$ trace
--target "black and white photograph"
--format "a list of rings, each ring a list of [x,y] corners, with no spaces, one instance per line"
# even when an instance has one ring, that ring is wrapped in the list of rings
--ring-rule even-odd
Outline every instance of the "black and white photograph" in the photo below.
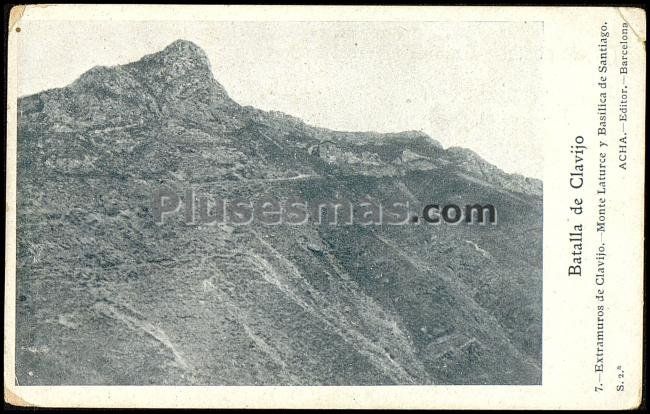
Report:
[[[514,154],[510,142],[539,139],[535,134],[508,136],[514,130],[525,131],[530,119],[510,119],[505,107],[490,105],[496,98],[535,111],[537,93],[527,81],[541,64],[540,48],[517,48],[500,57],[493,39],[517,33],[521,44],[540,39],[541,23],[493,23],[445,24],[445,37],[436,33],[436,24],[226,24],[222,35],[204,35],[207,48],[221,42],[234,49],[229,57],[238,92],[255,87],[254,99],[275,102],[283,98],[300,106],[306,82],[294,87],[292,78],[309,78],[315,90],[305,92],[313,102],[299,113],[319,113],[324,120],[315,126],[293,114],[241,104],[219,80],[219,57],[189,39],[179,39],[130,63],[91,66],[70,84],[19,97],[18,105],[17,272],[17,380],[22,384],[384,385],[389,384],[537,384],[541,382],[542,260],[542,181],[498,168],[499,157],[535,158],[536,153]],[[360,117],[382,118],[365,124],[385,125],[386,131],[346,131],[327,127],[326,116],[354,125]],[[487,98],[472,102],[473,115],[454,118],[436,106],[457,106],[479,93]],[[91,59],[125,44],[110,39],[87,43]],[[164,28],[125,25],[123,36],[149,29],[154,34],[168,34]],[[472,148],[472,139],[492,148],[494,164]],[[285,61],[280,79],[272,66],[278,58]],[[403,41],[381,47],[380,42],[394,35]],[[77,68],[74,53],[60,64]],[[454,145],[458,133],[466,134],[463,147]],[[524,72],[514,85],[507,72]],[[426,128],[437,132],[448,146],[425,132]],[[285,44],[289,32],[304,39]],[[244,51],[243,44],[262,42],[256,49]],[[440,50],[437,58],[421,54]],[[473,71],[461,72],[472,61]],[[475,87],[458,90],[466,82]]]
[[[547,21],[536,19],[390,19],[367,20],[150,18],[129,19],[24,19],[11,28],[15,51],[15,261],[13,379],[16,387],[51,386],[294,387],[353,386],[545,386],[545,262],[560,263],[562,272],[549,278],[591,283],[586,295],[605,298],[600,281],[614,283],[614,275],[605,278],[605,216],[605,168],[617,168],[614,154],[609,161],[583,167],[582,160],[601,152],[604,128],[567,133],[562,152],[561,185],[545,181],[545,169],[555,169],[549,161],[545,72]],[[564,219],[545,212],[548,194],[569,193]],[[546,257],[545,240],[569,253]],[[545,235],[548,216],[562,228]],[[619,26],[605,26],[613,46]],[[602,247],[582,240],[598,234]],[[583,186],[598,185],[597,191],[583,194]],[[611,78],[620,70],[611,56]],[[603,309],[597,308],[597,321],[607,320]],[[619,97],[610,93],[612,113]]]

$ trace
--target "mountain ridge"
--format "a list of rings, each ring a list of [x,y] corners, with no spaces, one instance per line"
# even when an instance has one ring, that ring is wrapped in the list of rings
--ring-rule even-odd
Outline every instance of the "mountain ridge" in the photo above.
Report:
[[[229,98],[194,45],[183,40],[128,65],[93,69],[67,87],[20,98],[18,115],[16,376],[22,385],[68,384],[249,385],[508,384],[541,384],[542,270],[542,182],[504,173],[469,150],[446,149],[422,132],[383,133],[334,131],[309,125],[290,115],[241,106]],[[429,204],[493,204],[498,210],[497,225],[331,225],[316,222],[297,226],[270,226],[255,222],[241,227],[223,221],[213,225],[186,225],[180,213],[161,225],[154,222],[151,197],[161,188],[177,192],[186,207],[189,187],[199,196],[234,199],[360,200],[368,196],[380,204],[404,199],[419,207]]]
[[[109,66],[96,66],[85,72],[68,87],[74,88],[78,84],[89,89],[97,89],[97,84],[102,92],[109,94],[126,94],[131,101],[135,98],[128,89],[146,89],[147,94],[138,94],[142,105],[153,110],[159,117],[173,115],[174,110],[182,113],[188,110],[187,105],[167,107],[165,102],[172,101],[182,95],[185,102],[201,102],[200,108],[194,108],[195,114],[215,106],[220,110],[230,111],[238,114],[247,109],[255,116],[267,121],[297,123],[300,127],[329,134],[348,144],[360,144],[373,139],[380,142],[393,139],[403,144],[410,144],[408,140],[428,141],[433,146],[443,150],[456,160],[461,159],[466,162],[490,166],[491,176],[487,177],[483,175],[478,178],[490,180],[496,176],[496,181],[520,192],[529,192],[537,196],[541,195],[541,180],[516,173],[507,173],[484,160],[479,154],[467,148],[451,147],[444,149],[440,143],[421,131],[407,131],[387,133],[368,131],[363,132],[339,131],[308,125],[297,117],[277,111],[264,111],[251,107],[242,107],[230,98],[224,87],[215,79],[208,57],[202,49],[191,41],[180,39],[175,41],[160,51],[146,55],[136,61],[121,65]],[[158,85],[162,83],[169,84],[170,79],[183,85],[161,91],[148,84]],[[51,91],[65,90],[65,87],[48,90],[20,98],[20,101],[37,99]],[[128,77],[120,83],[114,78],[122,72]],[[147,119],[146,115],[140,112],[135,113]],[[110,90],[111,85],[115,85],[115,91]],[[188,78],[192,87],[187,87]],[[241,125],[231,125],[231,127],[241,127]],[[166,96],[171,90],[172,96]],[[189,105],[191,110],[196,105]]]

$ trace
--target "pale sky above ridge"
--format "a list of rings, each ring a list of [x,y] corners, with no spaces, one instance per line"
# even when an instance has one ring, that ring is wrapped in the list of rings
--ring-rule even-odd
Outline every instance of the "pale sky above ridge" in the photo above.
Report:
[[[18,94],[22,96],[69,84],[93,66],[125,64],[160,50],[175,40],[184,39],[194,42],[206,52],[216,78],[236,102],[266,110],[278,110],[300,118],[310,124],[337,130],[391,132],[419,129],[446,146],[468,147],[504,171],[543,178],[543,136],[541,103],[543,28],[542,23],[524,22],[217,22],[160,21],[154,22],[95,21],[55,22],[27,20],[20,23]]]

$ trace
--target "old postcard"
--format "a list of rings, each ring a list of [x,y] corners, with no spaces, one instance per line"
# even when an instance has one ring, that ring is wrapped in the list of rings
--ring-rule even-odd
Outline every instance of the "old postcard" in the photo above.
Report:
[[[5,315],[5,401],[14,405],[48,407],[371,408],[563,408],[619,409],[637,407],[642,401],[645,57],[645,11],[629,8],[138,6],[50,5],[13,7],[9,23]]]

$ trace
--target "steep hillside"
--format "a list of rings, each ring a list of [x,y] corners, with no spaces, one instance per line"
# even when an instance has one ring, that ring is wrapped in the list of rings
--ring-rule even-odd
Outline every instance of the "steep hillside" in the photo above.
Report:
[[[541,380],[542,276],[542,184],[537,180],[506,174],[466,149],[444,147],[421,132],[390,133],[340,132],[310,126],[288,115],[238,105],[214,78],[206,55],[191,42],[179,41],[130,65],[92,68],[69,86],[19,99],[17,234],[17,376],[19,384],[332,385],[411,384],[538,384]],[[181,212],[162,224],[154,223],[152,194],[163,187],[183,195],[187,188],[214,198],[330,200],[370,198],[377,203],[405,199],[420,209],[427,204],[493,204],[499,212],[497,225],[440,224],[372,225],[335,225],[311,222],[301,225],[232,224],[186,225]]]

